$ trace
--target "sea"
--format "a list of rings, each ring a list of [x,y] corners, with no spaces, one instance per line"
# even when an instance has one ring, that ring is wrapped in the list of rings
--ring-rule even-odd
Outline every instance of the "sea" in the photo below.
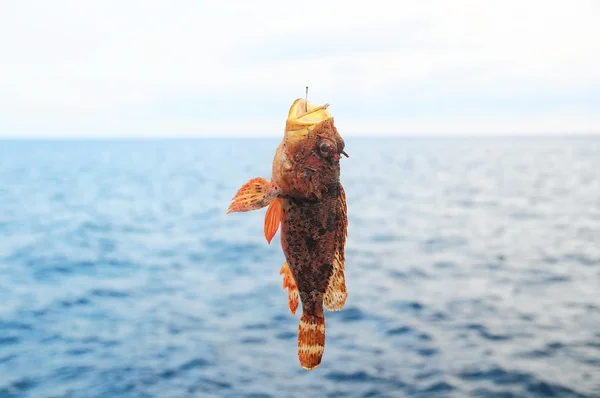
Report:
[[[349,295],[343,311],[326,313],[326,346],[321,366],[310,372],[301,368],[297,356],[298,313],[291,315],[279,271],[284,261],[278,234],[269,246],[262,233],[265,209],[246,213],[224,214],[236,190],[251,177],[270,177],[272,158],[279,139],[29,140],[0,140],[0,397],[70,398],[135,397],[600,397],[600,136],[492,137],[458,136],[454,137],[347,137],[341,180],[347,195],[349,224],[346,251],[346,278]]]

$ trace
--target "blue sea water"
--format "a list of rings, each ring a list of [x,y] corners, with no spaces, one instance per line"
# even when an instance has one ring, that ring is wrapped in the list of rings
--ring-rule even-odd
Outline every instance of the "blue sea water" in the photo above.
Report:
[[[347,196],[349,219],[346,273],[349,298],[340,313],[326,313],[327,341],[322,365],[311,373],[300,368],[295,347],[299,317],[290,314],[279,270],[284,260],[277,236],[269,246],[262,235],[264,211],[224,215],[231,198],[240,185],[256,175],[268,178],[277,139],[236,140],[74,141],[0,141],[0,397],[322,397],[591,397],[600,395],[600,138],[346,138],[348,159],[342,159],[342,180]]]

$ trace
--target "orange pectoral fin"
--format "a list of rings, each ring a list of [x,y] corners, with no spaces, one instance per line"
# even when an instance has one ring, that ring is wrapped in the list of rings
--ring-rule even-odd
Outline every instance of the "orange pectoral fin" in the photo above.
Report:
[[[245,212],[259,209],[269,205],[280,192],[279,187],[263,178],[253,178],[242,186],[237,192],[233,198],[231,203],[228,209],[227,214],[234,212]]]
[[[282,198],[276,197],[270,204],[265,215],[264,232],[266,238],[269,244],[276,233],[282,220],[283,212]]]
[[[280,274],[284,274],[283,281],[283,287],[285,291],[286,287],[288,290],[288,302],[291,313],[294,315],[297,309],[299,296],[298,289],[293,276],[287,262],[285,262],[280,270]]]

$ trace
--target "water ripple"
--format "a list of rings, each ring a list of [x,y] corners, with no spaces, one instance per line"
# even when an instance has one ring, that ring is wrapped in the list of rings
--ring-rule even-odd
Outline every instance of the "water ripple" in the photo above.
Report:
[[[349,139],[345,143],[352,157],[343,162],[342,178],[350,211],[346,272],[349,295],[345,309],[327,313],[327,346],[322,365],[311,373],[299,368],[296,343],[299,314],[291,316],[279,273],[283,260],[278,237],[268,246],[263,235],[264,211],[224,215],[234,190],[253,176],[268,177],[277,140],[122,141],[106,142],[0,142],[0,397],[157,397],[210,396],[259,397],[299,396],[356,397],[600,397],[600,306],[597,299],[600,282],[600,184],[596,178],[600,165],[600,139],[574,139]]]

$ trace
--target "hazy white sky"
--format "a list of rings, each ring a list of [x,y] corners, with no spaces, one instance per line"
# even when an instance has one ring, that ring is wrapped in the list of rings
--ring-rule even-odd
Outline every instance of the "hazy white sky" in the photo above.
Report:
[[[341,134],[508,133],[600,133],[600,1],[504,0],[377,1],[283,1],[279,0],[227,1],[58,0],[48,1],[3,0],[0,4],[0,136],[170,136],[281,135],[288,107],[309,85],[309,101],[329,104]]]

